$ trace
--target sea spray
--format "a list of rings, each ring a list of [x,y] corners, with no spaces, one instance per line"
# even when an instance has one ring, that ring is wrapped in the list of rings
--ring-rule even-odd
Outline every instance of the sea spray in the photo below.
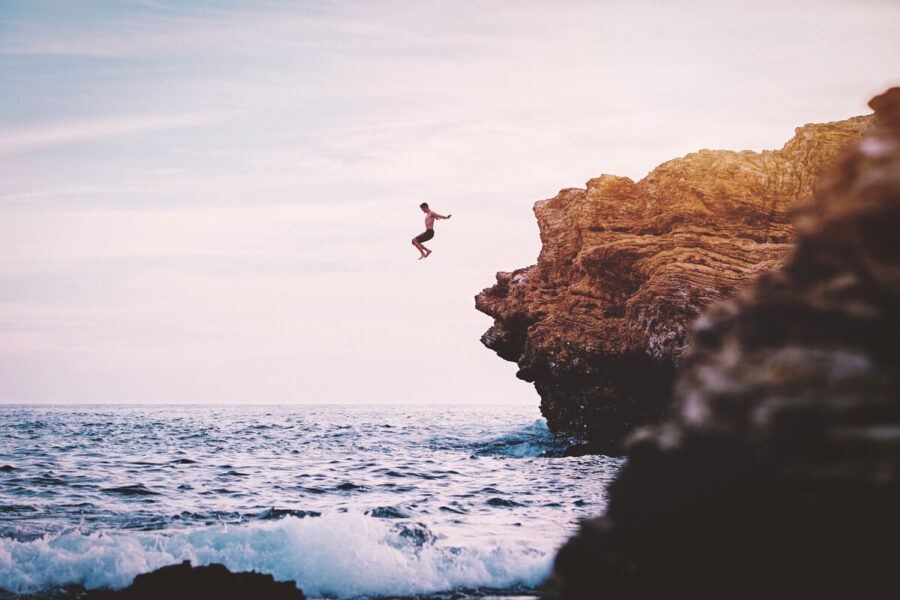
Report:
[[[355,596],[412,595],[466,588],[535,587],[549,572],[553,547],[538,549],[524,539],[504,539],[479,549],[446,545],[438,539],[420,544],[403,535],[405,529],[392,522],[352,512],[334,513],[306,520],[288,516],[280,520],[208,527],[181,531],[82,534],[74,532],[27,541],[0,538],[0,588],[19,594],[74,583],[90,588],[119,588],[127,586],[135,575],[187,559],[196,565],[221,563],[233,571],[257,571],[271,574],[278,580],[294,580],[308,595],[346,598]]]
[[[537,586],[549,570],[557,547],[576,529],[578,521],[604,511],[606,488],[623,461],[601,456],[565,457],[570,440],[552,435],[533,407],[287,406],[259,407],[64,407],[0,406],[0,589],[21,593],[68,585],[96,588],[127,586],[135,575],[188,559],[196,565],[222,563],[234,571],[257,571],[296,582],[311,596],[410,595],[484,588],[519,591]]]

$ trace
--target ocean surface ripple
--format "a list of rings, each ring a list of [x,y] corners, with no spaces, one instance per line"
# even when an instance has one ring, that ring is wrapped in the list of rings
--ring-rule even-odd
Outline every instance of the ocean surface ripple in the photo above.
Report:
[[[605,509],[605,491],[623,461],[602,456],[564,457],[571,440],[552,435],[533,407],[487,406],[318,406],[10,406],[0,407],[0,590],[21,594],[63,586],[124,588],[136,574],[187,559],[197,564],[221,562],[233,570],[253,570],[296,581],[309,596],[342,598],[404,596],[479,589],[518,594],[531,592],[548,573],[557,547],[573,532],[579,520],[600,514]]]

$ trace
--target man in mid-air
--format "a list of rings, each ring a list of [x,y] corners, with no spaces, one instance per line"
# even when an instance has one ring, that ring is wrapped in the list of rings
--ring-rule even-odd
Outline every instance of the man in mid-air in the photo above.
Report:
[[[431,239],[434,237],[434,223],[435,219],[449,219],[452,215],[443,216],[436,213],[430,209],[427,203],[422,203],[420,206],[421,210],[426,213],[425,221],[426,231],[412,239],[412,243],[421,253],[419,260],[426,258],[433,252],[421,244]]]

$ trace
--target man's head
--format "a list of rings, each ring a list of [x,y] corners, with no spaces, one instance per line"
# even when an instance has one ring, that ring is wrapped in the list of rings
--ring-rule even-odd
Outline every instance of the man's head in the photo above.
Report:
[[[420,204],[420,208],[425,212],[426,212],[430,209],[429,208],[428,204],[423,202],[424,203]]]

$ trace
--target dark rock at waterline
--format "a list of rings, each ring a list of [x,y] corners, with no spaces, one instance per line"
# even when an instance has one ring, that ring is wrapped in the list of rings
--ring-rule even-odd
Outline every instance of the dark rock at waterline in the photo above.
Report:
[[[543,594],[545,599],[628,598],[875,598],[895,595],[900,555],[900,362],[900,102],[900,88],[894,88],[869,103],[876,112],[876,125],[824,176],[814,201],[798,212],[794,223],[801,238],[782,269],[766,274],[736,299],[712,308],[698,322],[675,389],[676,404],[666,423],[633,436],[629,446],[630,460],[611,488],[606,516],[583,523],[579,533],[560,550]]]
[[[84,600],[196,600],[200,599],[221,600],[304,600],[305,596],[295,585],[294,581],[276,582],[272,576],[253,572],[233,573],[220,563],[207,566],[192,567],[189,561],[185,561],[179,565],[166,566],[146,574],[138,575],[130,586],[119,591],[101,590],[90,591],[84,596]]]

